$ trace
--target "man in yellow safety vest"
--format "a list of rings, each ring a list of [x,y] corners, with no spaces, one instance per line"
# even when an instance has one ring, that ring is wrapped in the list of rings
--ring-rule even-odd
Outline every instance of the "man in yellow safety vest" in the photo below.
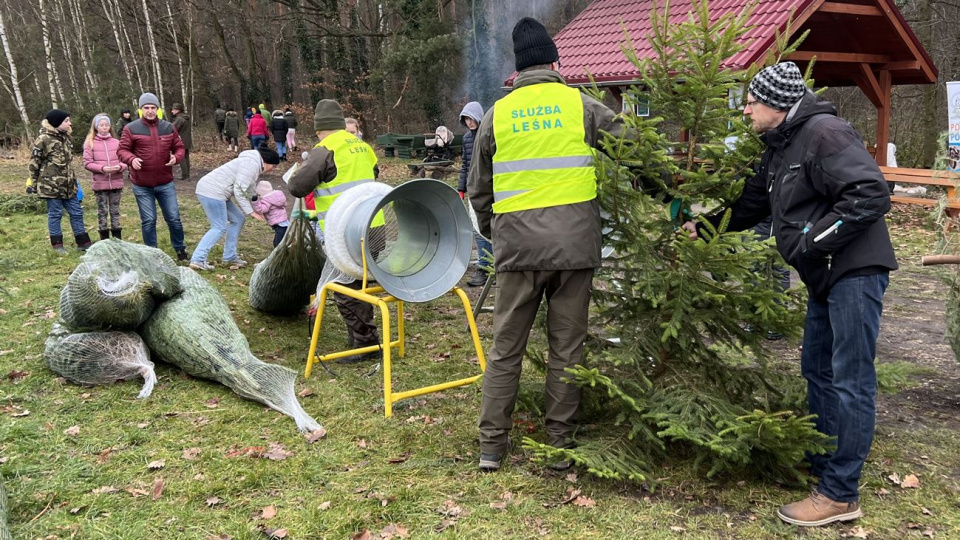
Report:
[[[335,100],[325,99],[318,102],[315,109],[314,126],[319,142],[309,153],[308,157],[290,179],[289,188],[292,195],[299,198],[314,193],[316,219],[321,230],[325,230],[325,215],[338,196],[352,187],[375,180],[377,159],[372,148],[354,135],[345,130],[345,120],[341,106]],[[373,306],[338,293],[334,297],[340,312],[348,328],[350,346],[359,347],[377,345],[380,341],[377,328],[373,323]],[[369,360],[379,360],[382,355],[379,351],[354,355],[338,360],[341,363],[353,363]],[[356,280],[345,285],[355,289],[361,289],[362,281]]]
[[[492,239],[499,287],[494,314],[494,338],[483,380],[480,419],[480,470],[497,470],[509,446],[523,353],[542,298],[546,296],[549,350],[546,383],[546,417],[547,443],[556,447],[571,448],[580,400],[579,388],[560,380],[568,375],[564,370],[582,362],[582,346],[586,336],[593,275],[601,260],[601,229],[594,155],[603,131],[619,137],[623,127],[614,112],[598,101],[565,84],[559,70],[558,49],[542,24],[535,19],[525,17],[512,29],[517,74],[512,92],[490,108],[479,125],[468,182],[470,201],[477,214],[481,234]],[[568,460],[551,465],[560,471],[570,466]]]

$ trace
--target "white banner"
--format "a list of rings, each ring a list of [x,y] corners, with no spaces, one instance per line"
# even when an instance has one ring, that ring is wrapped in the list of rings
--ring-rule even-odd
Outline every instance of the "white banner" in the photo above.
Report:
[[[949,123],[948,142],[948,160],[947,165],[949,170],[954,171],[960,171],[960,81],[947,82],[948,114]]]

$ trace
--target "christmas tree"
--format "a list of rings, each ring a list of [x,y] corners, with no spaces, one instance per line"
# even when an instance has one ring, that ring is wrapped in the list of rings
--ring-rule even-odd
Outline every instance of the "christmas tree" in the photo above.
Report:
[[[795,370],[772,361],[764,337],[768,331],[797,337],[804,314],[800,288],[781,291],[771,267],[782,263],[771,239],[762,239],[749,232],[726,232],[726,220],[694,242],[678,229],[690,208],[718,212],[738,197],[764,147],[740,113],[745,85],[761,66],[744,71],[731,70],[724,62],[742,50],[752,5],[735,15],[712,16],[706,1],[695,3],[685,22],[670,24],[670,6],[653,9],[650,43],[656,55],[639,59],[629,39],[622,49],[641,74],[641,81],[623,96],[629,106],[643,101],[656,116],[651,119],[624,113],[625,136],[605,138],[597,164],[601,203],[605,216],[605,244],[613,250],[595,279],[593,328],[601,329],[601,337],[589,344],[585,365],[570,371],[570,380],[584,388],[584,415],[607,419],[603,427],[571,449],[556,449],[526,438],[524,446],[546,460],[568,459],[601,477],[647,481],[651,470],[668,459],[693,459],[709,477],[727,471],[747,470],[777,479],[804,481],[797,467],[808,453],[822,453],[830,441],[816,431],[811,417],[805,414],[805,385]],[[780,36],[768,64],[796,48]]]

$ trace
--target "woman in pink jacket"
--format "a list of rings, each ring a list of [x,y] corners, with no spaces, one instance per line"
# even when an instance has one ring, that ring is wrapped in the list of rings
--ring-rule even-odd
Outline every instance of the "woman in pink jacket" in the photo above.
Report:
[[[100,240],[108,239],[111,233],[117,239],[121,239],[120,213],[119,209],[121,192],[124,185],[123,172],[127,169],[127,165],[119,161],[117,154],[120,141],[113,136],[110,118],[106,114],[100,113],[95,116],[83,146],[83,161],[85,169],[93,173],[93,189],[97,202]]]

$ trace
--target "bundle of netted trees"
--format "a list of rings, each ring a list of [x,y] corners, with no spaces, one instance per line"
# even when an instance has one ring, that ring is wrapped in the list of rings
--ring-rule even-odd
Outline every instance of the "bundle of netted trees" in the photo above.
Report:
[[[228,306],[218,291],[191,269],[177,266],[171,258],[158,249],[113,239],[94,244],[71,275],[60,296],[60,320],[47,339],[44,357],[50,369],[71,381],[81,384],[101,384],[141,376],[146,380],[139,398],[149,397],[156,381],[150,350],[160,359],[181,368],[192,376],[214,380],[229,387],[243,397],[260,402],[293,418],[301,431],[316,431],[322,427],[302,409],[296,398],[294,388],[296,372],[286,367],[264,363],[253,355],[245,338],[234,321]]]

